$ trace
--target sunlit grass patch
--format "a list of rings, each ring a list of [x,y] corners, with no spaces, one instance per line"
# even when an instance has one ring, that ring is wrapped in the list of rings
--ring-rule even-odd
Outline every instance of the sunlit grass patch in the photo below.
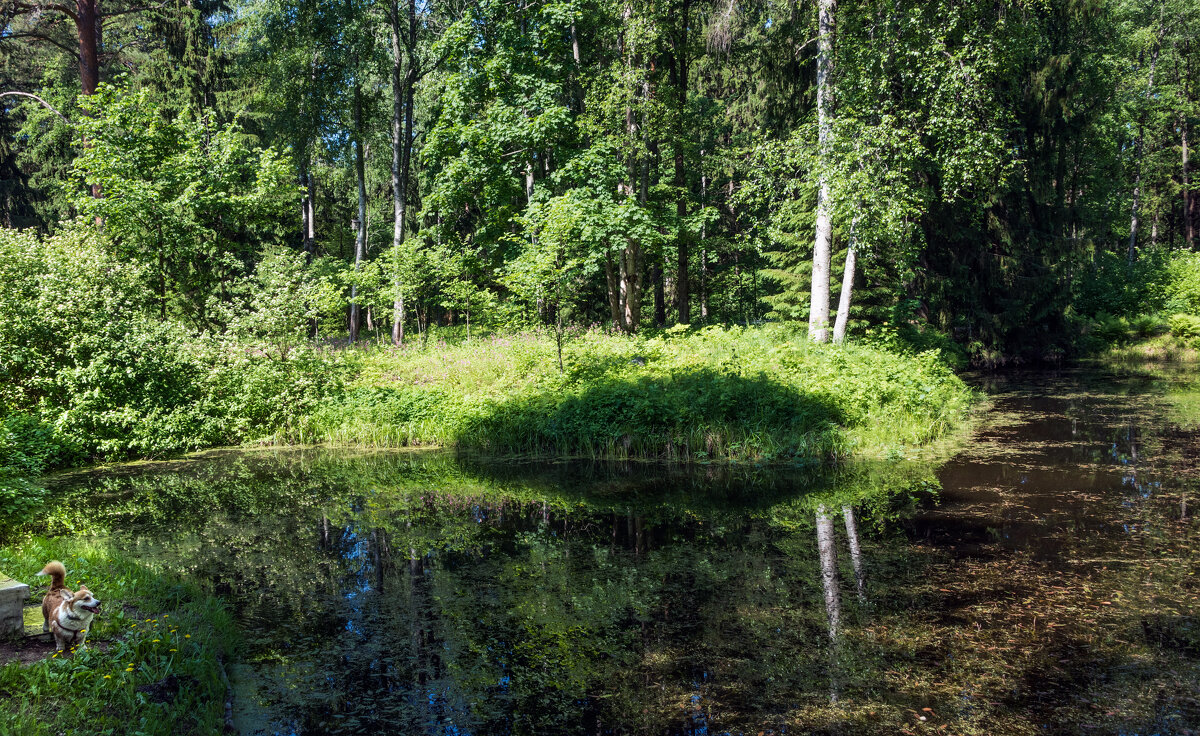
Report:
[[[342,397],[325,402],[291,440],[382,446],[454,446],[502,454],[683,461],[786,462],[865,455],[880,457],[903,456],[962,427],[974,396],[934,353],[908,355],[868,346],[815,345],[792,327],[770,326],[761,328],[670,330],[650,336],[617,336],[594,331],[577,335],[564,347],[560,370],[556,345],[550,334],[523,333],[454,344],[438,344],[364,351],[359,374]]]

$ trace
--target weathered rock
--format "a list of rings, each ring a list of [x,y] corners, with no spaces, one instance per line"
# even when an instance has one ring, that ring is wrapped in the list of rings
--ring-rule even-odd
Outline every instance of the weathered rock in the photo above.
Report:
[[[0,638],[20,637],[24,631],[24,603],[29,595],[29,586],[0,573]]]

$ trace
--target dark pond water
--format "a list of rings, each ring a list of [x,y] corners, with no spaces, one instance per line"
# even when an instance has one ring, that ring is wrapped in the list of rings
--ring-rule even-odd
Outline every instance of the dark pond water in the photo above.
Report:
[[[1018,377],[986,383],[994,403],[974,440],[952,459],[783,470],[487,462],[437,454],[288,451],[224,452],[69,476],[60,490],[81,499],[76,526],[103,530],[112,544],[203,581],[232,602],[247,643],[235,671],[238,722],[245,733],[590,734],[952,733],[957,734],[1189,734],[1200,725],[1200,620],[1192,498],[1196,495],[1200,402],[1187,380],[1077,373]]]

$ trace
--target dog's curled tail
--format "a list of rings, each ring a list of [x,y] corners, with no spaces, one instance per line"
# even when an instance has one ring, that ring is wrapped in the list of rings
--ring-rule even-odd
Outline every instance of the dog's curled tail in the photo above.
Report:
[[[48,563],[38,575],[43,576],[48,575],[52,577],[51,591],[65,587],[64,581],[66,573],[65,566],[60,562],[56,560]]]

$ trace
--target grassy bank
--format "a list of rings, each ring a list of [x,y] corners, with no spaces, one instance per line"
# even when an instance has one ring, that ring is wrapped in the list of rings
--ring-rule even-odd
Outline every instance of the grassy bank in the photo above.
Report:
[[[220,660],[237,645],[232,619],[221,601],[141,560],[135,561],[115,552],[99,541],[78,537],[32,538],[0,549],[0,569],[22,581],[45,581],[34,576],[49,559],[61,559],[68,568],[68,585],[73,588],[81,581],[102,599],[103,609],[88,634],[87,648],[71,656],[57,656],[48,642],[9,644],[0,650],[13,658],[22,652],[31,663],[0,662],[0,693],[6,705],[0,712],[0,734],[131,734],[220,733],[223,727],[226,690]],[[45,591],[45,585],[32,585],[35,603]]]
[[[1095,356],[1099,361],[1123,364],[1143,364],[1148,362],[1175,363],[1193,363],[1200,362],[1200,350],[1194,343],[1182,340],[1172,334],[1163,334],[1109,346],[1097,352]]]
[[[556,343],[550,335],[530,333],[500,336],[453,345],[443,343],[363,350],[345,391],[327,399],[287,440],[380,446],[438,445],[505,454],[664,459],[682,461],[781,461],[904,454],[961,427],[972,399],[969,389],[932,354],[906,355],[867,346],[813,345],[795,328],[772,326],[670,332],[650,337],[615,336],[595,332],[579,335],[564,345],[560,370]]]

